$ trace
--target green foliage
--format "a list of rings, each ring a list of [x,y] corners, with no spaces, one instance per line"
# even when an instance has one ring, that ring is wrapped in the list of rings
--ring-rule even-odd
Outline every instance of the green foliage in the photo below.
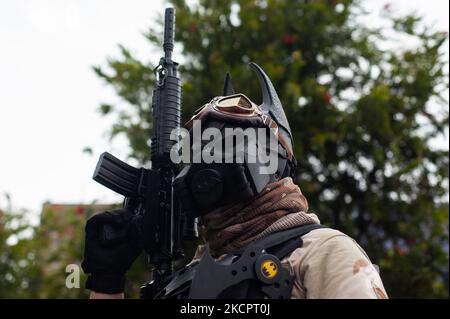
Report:
[[[231,71],[235,88],[257,102],[261,100],[256,78],[245,63],[254,61],[263,67],[270,76],[281,98],[293,131],[296,156],[299,162],[297,181],[309,200],[311,209],[318,213],[324,223],[334,226],[357,239],[375,262],[380,265],[386,288],[391,297],[448,297],[448,151],[432,148],[429,141],[448,130],[448,103],[442,95],[449,88],[443,51],[448,36],[423,25],[421,17],[414,15],[400,16],[384,11],[384,28],[371,29],[361,24],[365,14],[359,1],[351,0],[279,1],[272,0],[202,1],[189,7],[183,0],[171,0],[177,11],[177,41],[182,45],[183,117],[186,121],[195,109],[221,93],[223,77],[227,71]],[[113,87],[126,104],[121,106],[101,105],[102,114],[117,116],[117,124],[112,128],[111,137],[124,133],[130,142],[130,156],[144,163],[149,157],[148,141],[151,134],[151,88],[154,80],[151,63],[140,62],[126,49],[121,46],[121,55],[116,59],[109,59],[107,67],[94,67],[95,72]],[[152,29],[146,34],[150,43],[159,49],[162,34]],[[406,39],[415,45],[398,47]]]
[[[86,276],[81,269],[84,247],[84,228],[87,218],[96,212],[118,207],[107,205],[56,205],[46,204],[41,214],[40,226],[30,226],[27,212],[23,211],[15,212],[9,207],[5,211],[0,210],[0,298],[87,298],[90,292],[84,288]],[[138,298],[141,284],[148,281],[147,263],[143,255],[133,266],[128,273],[126,291],[127,297]],[[75,265],[79,267],[80,273],[79,288],[66,288],[66,279],[69,273],[65,268],[69,265]]]
[[[86,219],[80,215],[75,209],[70,209],[62,211],[53,210],[50,205],[45,205],[41,217],[41,222],[36,235],[34,238],[35,245],[39,248],[37,252],[36,264],[40,266],[40,274],[38,286],[40,287],[38,296],[41,298],[87,298],[89,294],[85,289],[71,289],[66,288],[66,266],[72,264],[80,266],[82,258],[84,238],[84,232],[83,221]],[[80,287],[86,278],[85,274],[81,271]]]
[[[148,137],[151,133],[151,112],[149,106],[151,103],[151,92],[154,81],[152,67],[133,58],[130,52],[122,46],[120,46],[121,60],[109,60],[108,64],[114,71],[114,75],[106,75],[100,66],[92,68],[96,74],[105,79],[107,83],[111,84],[117,92],[127,104],[128,107],[124,109],[117,108],[109,104],[102,104],[99,108],[99,112],[104,115],[115,113],[118,115],[111,131],[112,136],[122,133],[126,135],[132,151],[130,156],[143,162],[148,156],[149,143],[147,145]]]
[[[4,211],[0,209],[0,298],[28,298],[36,296],[37,292],[37,283],[39,275],[39,269],[35,262],[36,254],[36,244],[32,239],[32,235],[35,231],[34,227],[29,226],[29,222],[26,219],[26,211],[12,212],[8,209]]]

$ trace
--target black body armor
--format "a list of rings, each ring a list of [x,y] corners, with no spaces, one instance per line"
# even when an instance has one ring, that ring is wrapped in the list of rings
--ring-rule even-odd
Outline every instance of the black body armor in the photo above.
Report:
[[[281,266],[281,260],[303,244],[301,237],[311,231],[325,226],[317,224],[305,225],[272,234],[250,244],[238,251],[227,255],[215,261],[207,248],[200,261],[191,264],[174,273],[166,282],[163,289],[152,296],[147,292],[144,285],[141,298],[172,299],[287,299],[291,297],[294,279],[287,269]]]

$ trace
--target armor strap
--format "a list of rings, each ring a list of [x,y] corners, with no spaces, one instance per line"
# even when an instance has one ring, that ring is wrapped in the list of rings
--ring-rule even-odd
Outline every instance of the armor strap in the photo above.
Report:
[[[319,224],[309,224],[279,232],[274,233],[260,240],[260,244],[264,247],[266,251],[276,256],[281,260],[288,255],[297,248],[302,247],[303,243],[301,237],[313,230],[323,228],[327,228],[326,226]]]

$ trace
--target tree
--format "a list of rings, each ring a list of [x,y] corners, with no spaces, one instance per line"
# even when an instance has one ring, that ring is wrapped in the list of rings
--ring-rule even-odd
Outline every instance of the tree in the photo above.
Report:
[[[448,130],[448,101],[443,97],[448,87],[448,77],[443,49],[447,42],[447,35],[424,25],[422,18],[416,15],[399,16],[386,5],[383,14],[384,28],[369,28],[361,23],[366,13],[361,2],[356,0],[305,0],[301,1],[247,0],[225,1],[203,0],[190,7],[182,0],[170,1],[177,11],[177,39],[182,48],[183,117],[186,121],[195,109],[221,93],[222,79],[227,70],[232,73],[235,87],[256,102],[261,100],[256,78],[245,64],[252,60],[263,67],[270,76],[281,98],[293,131],[296,158],[299,162],[297,181],[309,200],[311,209],[318,213],[324,223],[339,229],[357,239],[380,268],[390,297],[448,297],[448,149],[433,148],[431,142]],[[149,138],[152,132],[151,119],[151,89],[154,82],[152,71],[155,63],[139,61],[127,48],[120,46],[121,56],[109,60],[106,67],[94,66],[95,72],[114,88],[125,103],[118,105],[102,104],[100,110],[104,115],[115,116],[117,120],[110,133],[113,137],[124,133],[130,144],[130,157],[144,163],[149,157]],[[152,46],[161,47],[162,18],[157,21],[158,28],[149,30],[146,36]],[[416,45],[399,47],[394,45],[406,37]]]
[[[26,211],[15,211],[12,209],[8,194],[6,197],[8,204],[6,208],[0,209],[0,298],[32,298],[37,296],[38,290],[38,280],[39,268],[35,262],[36,256],[35,246],[32,238],[36,230],[35,227],[29,225]]]
[[[87,298],[90,292],[83,287],[87,277],[80,268],[83,256],[85,235],[84,228],[87,218],[100,211],[117,208],[119,205],[98,205],[94,203],[90,205],[54,205],[47,202],[43,209],[39,226],[33,226],[28,219],[28,212],[23,210],[15,211],[9,203],[4,211],[0,209],[0,298]],[[139,297],[139,289],[141,284],[149,279],[146,273],[147,265],[143,254],[127,273],[126,296],[135,298]],[[75,269],[74,278],[75,285],[71,287],[65,286],[71,269]]]
[[[90,205],[58,205],[47,203],[43,208],[41,215],[41,221],[37,233],[32,239],[34,246],[38,248],[35,262],[39,267],[40,274],[37,297],[42,298],[87,298],[89,295],[89,291],[85,289],[84,284],[88,276],[82,271],[80,266],[82,262],[85,242],[85,234],[84,230],[87,219],[96,213],[120,207],[117,205],[99,205],[94,203]],[[147,266],[143,256],[133,265],[127,275],[126,292],[127,296],[137,298],[139,295],[139,287],[147,279],[145,271]],[[80,274],[79,286],[70,288],[66,287],[66,281],[69,274],[67,269],[68,265],[74,266],[77,272],[76,275]]]

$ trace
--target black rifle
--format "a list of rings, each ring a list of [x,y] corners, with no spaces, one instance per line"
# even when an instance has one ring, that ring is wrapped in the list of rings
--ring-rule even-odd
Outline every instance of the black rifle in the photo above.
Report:
[[[160,288],[160,284],[173,272],[173,262],[182,257],[181,242],[182,235],[189,237],[196,237],[195,224],[184,216],[174,196],[173,185],[173,180],[180,168],[170,160],[170,152],[176,141],[170,139],[172,131],[180,128],[181,88],[181,82],[177,72],[178,64],[172,60],[172,53],[174,46],[174,29],[175,17],[173,8],[167,8],[165,11],[163,56],[154,71],[157,82],[152,96],[153,125],[154,135],[151,140],[151,169],[141,168],[135,168],[123,162],[106,152],[101,155],[93,176],[94,180],[125,197],[124,206],[134,211],[142,216],[141,236],[144,249],[149,256],[150,263],[154,266],[152,282],[144,286],[141,290],[141,298],[152,298]]]

